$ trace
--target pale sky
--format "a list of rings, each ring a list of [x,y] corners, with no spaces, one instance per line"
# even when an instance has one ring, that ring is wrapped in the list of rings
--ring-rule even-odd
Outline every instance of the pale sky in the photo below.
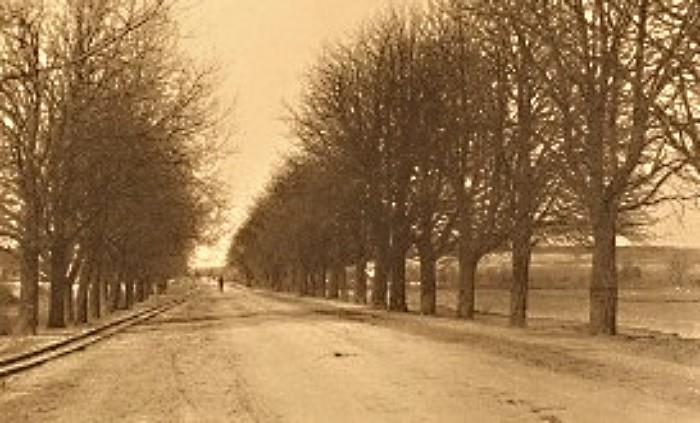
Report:
[[[304,73],[321,51],[325,43],[332,42],[354,32],[364,20],[381,11],[389,4],[408,5],[419,0],[183,0],[186,5],[181,14],[186,39],[185,45],[195,61],[214,62],[220,65],[223,80],[219,89],[220,100],[226,104],[235,101],[235,110],[230,118],[236,129],[232,142],[237,152],[223,164],[231,200],[231,220],[226,233],[217,246],[199,248],[195,262],[199,265],[223,265],[227,248],[235,228],[245,217],[247,209],[264,186],[275,166],[289,146],[288,131],[281,119],[284,115],[284,102],[293,104],[300,89]],[[700,245],[700,220],[697,212],[673,213],[669,210],[663,214],[664,220],[655,231],[660,236],[654,243],[693,245]]]
[[[219,92],[222,102],[235,102],[235,110],[231,118],[236,131],[232,141],[237,151],[224,165],[226,179],[230,182],[231,220],[227,234],[215,248],[199,248],[195,262],[203,265],[222,264],[231,237],[236,227],[245,217],[246,211],[257,193],[261,191],[280,158],[289,148],[288,130],[280,119],[285,114],[284,103],[293,104],[300,90],[305,70],[312,65],[326,43],[332,42],[354,32],[364,20],[385,9],[388,4],[410,4],[415,0],[184,0],[185,6],[181,14],[186,38],[185,44],[193,58],[205,62],[214,62],[221,66],[223,80]]]

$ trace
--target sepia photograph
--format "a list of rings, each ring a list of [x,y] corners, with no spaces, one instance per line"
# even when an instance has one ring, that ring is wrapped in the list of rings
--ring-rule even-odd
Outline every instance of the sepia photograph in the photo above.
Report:
[[[700,423],[700,0],[0,0],[0,423],[450,423]]]

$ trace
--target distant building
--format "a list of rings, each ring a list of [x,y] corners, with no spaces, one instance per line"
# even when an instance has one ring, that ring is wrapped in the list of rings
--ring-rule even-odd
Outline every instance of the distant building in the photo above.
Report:
[[[16,257],[9,253],[4,251],[0,251],[0,282],[13,281],[19,279],[19,266]]]

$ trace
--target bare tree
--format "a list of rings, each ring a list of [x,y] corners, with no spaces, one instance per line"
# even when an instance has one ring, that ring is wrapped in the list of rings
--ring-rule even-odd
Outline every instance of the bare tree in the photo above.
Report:
[[[616,330],[617,290],[615,243],[622,215],[666,200],[685,196],[672,194],[662,189],[671,178],[682,170],[685,164],[684,160],[670,153],[669,148],[675,137],[669,130],[669,125],[654,112],[668,103],[669,92],[685,91],[678,79],[678,69],[698,66],[685,60],[693,47],[689,42],[693,29],[698,23],[697,4],[693,2],[639,1],[556,2],[546,8],[532,8],[532,15],[537,18],[528,28],[547,51],[547,60],[541,64],[539,72],[547,81],[549,94],[557,106],[567,167],[567,181],[587,212],[594,242],[593,265],[590,295],[590,328],[593,333],[615,334]]]
[[[9,2],[2,6],[2,14],[7,20],[0,29],[0,67],[8,73],[1,76],[0,91],[0,140],[4,150],[0,184],[4,200],[0,206],[0,234],[16,246],[20,264],[20,316],[17,331],[21,333],[35,333],[38,322],[38,305],[39,257],[42,244],[41,231],[43,212],[42,196],[43,184],[42,166],[45,150],[41,140],[46,135],[47,128],[42,117],[46,104],[44,90],[46,75],[40,72],[42,51],[45,45],[43,11],[38,3],[28,2]]]
[[[174,249],[167,254],[183,259],[202,235],[203,224],[213,208],[210,184],[197,175],[203,173],[203,139],[212,132],[213,122],[210,106],[211,80],[209,71],[198,71],[178,59],[174,22],[170,17],[170,5],[160,0],[126,3],[109,0],[82,0],[46,5],[42,3],[14,2],[2,6],[3,18],[0,36],[0,60],[7,73],[0,76],[0,135],[3,158],[0,185],[0,232],[14,241],[22,258],[22,331],[33,332],[37,325],[39,258],[48,266],[50,282],[49,326],[63,327],[74,315],[72,285],[78,281],[78,321],[87,320],[88,284],[102,280],[105,256],[94,252],[95,248],[111,252],[110,271],[126,276],[128,285],[162,269],[168,261],[148,239],[158,239]],[[113,218],[149,220],[160,207],[172,210],[171,214],[161,213],[159,222],[164,238],[148,237],[148,228],[135,225],[123,232]],[[140,195],[137,209],[129,201]],[[97,284],[92,292],[101,291]]]

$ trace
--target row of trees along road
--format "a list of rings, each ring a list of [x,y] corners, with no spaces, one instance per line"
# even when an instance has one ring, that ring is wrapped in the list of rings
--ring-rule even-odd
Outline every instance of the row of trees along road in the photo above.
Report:
[[[590,289],[590,328],[593,333],[616,333],[617,284],[615,254],[616,235],[635,232],[649,221],[648,208],[662,202],[695,197],[700,101],[700,4],[695,0],[434,1],[425,10],[390,11],[366,23],[351,39],[326,48],[309,72],[301,101],[291,110],[289,122],[299,146],[272,182],[232,241],[228,258],[250,277],[277,289],[298,289],[300,293],[336,296],[347,289],[345,267],[356,265],[354,291],[357,302],[366,302],[368,262],[374,263],[370,302],[397,311],[406,310],[405,260],[410,253],[420,259],[421,312],[429,314],[436,312],[436,259],[447,254],[456,255],[459,263],[458,316],[470,319],[474,314],[476,269],[483,256],[508,246],[512,252],[511,324],[525,325],[531,246],[543,239],[577,239],[592,243],[592,269]]]
[[[72,321],[83,322],[105,310],[127,307],[151,294],[155,281],[162,281],[184,270],[194,243],[206,236],[205,224],[215,215],[217,200],[205,165],[213,158],[205,152],[214,130],[214,104],[212,100],[212,71],[195,67],[178,53],[178,29],[173,16],[175,4],[164,0],[59,0],[55,1],[7,0],[0,3],[0,244],[18,257],[21,281],[19,333],[36,333],[39,312],[40,280],[49,279],[48,326],[61,327]],[[73,293],[77,284],[77,302]]]

